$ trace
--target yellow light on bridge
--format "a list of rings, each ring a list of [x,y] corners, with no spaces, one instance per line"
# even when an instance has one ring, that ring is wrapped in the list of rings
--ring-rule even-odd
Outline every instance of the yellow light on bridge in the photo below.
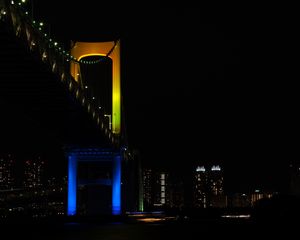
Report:
[[[112,132],[115,134],[120,134],[121,128],[121,76],[120,71],[121,73],[120,50],[120,40],[116,43],[112,41],[107,42],[76,42],[71,50],[71,55],[79,61],[83,58],[89,56],[106,56],[111,50],[114,46],[113,50],[109,56],[112,60],[112,121]],[[70,66],[70,72],[73,78],[78,82],[79,78],[77,74],[80,72],[80,65],[76,62],[71,61]]]

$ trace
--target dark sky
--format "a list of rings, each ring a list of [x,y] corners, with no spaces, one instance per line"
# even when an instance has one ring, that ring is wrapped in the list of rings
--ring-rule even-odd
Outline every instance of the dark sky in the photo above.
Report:
[[[121,39],[122,49],[122,81],[126,124],[130,147],[139,149],[145,164],[174,169],[184,172],[189,172],[192,164],[203,161],[213,163],[218,162],[225,166],[228,182],[237,188],[246,186],[273,188],[281,187],[285,178],[287,162],[298,158],[295,139],[299,130],[296,123],[299,119],[296,113],[298,97],[296,93],[295,84],[291,79],[286,53],[291,50],[287,40],[293,37],[291,33],[292,25],[286,25],[285,21],[272,22],[264,18],[257,18],[247,22],[222,17],[209,20],[204,18],[200,9],[194,8],[117,8],[110,6],[99,6],[98,1],[92,1],[87,4],[77,4],[67,5],[68,1],[58,1],[58,5],[51,1],[35,1],[33,9],[35,18],[46,23],[45,28],[60,41],[67,43],[71,40],[96,41]]]

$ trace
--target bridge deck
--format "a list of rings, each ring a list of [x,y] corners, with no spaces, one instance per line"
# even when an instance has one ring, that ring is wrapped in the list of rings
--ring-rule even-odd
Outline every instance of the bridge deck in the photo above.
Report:
[[[30,139],[37,139],[33,142],[37,144],[44,141],[46,144],[50,141],[58,143],[59,145],[70,144],[96,145],[110,148],[110,144],[86,110],[79,105],[60,81],[40,59],[31,53],[28,48],[22,40],[17,38],[8,30],[6,24],[0,21],[0,104],[2,111],[0,122],[0,127],[5,144],[14,145],[18,142],[22,144]]]

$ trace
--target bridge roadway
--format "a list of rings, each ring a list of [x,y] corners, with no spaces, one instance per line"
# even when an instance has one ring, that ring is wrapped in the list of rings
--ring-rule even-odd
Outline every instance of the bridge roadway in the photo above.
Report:
[[[6,24],[0,21],[0,100],[1,112],[0,126],[3,144],[15,144],[19,140],[23,143],[27,141],[33,141],[38,144],[42,141],[48,142],[53,141],[60,145],[70,145],[74,144],[89,145],[100,145],[103,147],[110,147],[110,143],[87,111],[71,95],[64,84],[60,81],[59,77],[52,73],[46,64],[43,63],[38,57],[31,53],[24,41],[15,37],[7,28]]]

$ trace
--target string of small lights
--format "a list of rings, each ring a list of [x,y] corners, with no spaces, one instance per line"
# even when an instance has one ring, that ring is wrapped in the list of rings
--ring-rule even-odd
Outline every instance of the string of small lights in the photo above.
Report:
[[[67,51],[64,49],[63,44],[60,44],[52,38],[46,32],[47,24],[41,21],[37,21],[32,19],[30,12],[26,11],[26,9],[29,5],[27,0],[22,0],[17,2],[12,0],[13,1],[7,1],[18,15],[19,20],[26,24],[31,28],[34,33],[41,41],[37,44],[37,41],[30,32],[25,31],[26,35],[25,37],[29,44],[30,50],[38,49],[36,45],[40,45],[39,50],[43,62],[48,61],[51,67],[52,72],[56,72],[60,77],[61,81],[66,83],[69,90],[83,106],[87,108],[87,112],[91,114],[93,119],[96,121],[98,126],[102,129],[105,134],[114,144],[118,144],[119,140],[111,131],[109,125],[104,124],[104,120],[107,114],[104,114],[101,106],[96,106],[99,102],[91,92],[91,88],[86,84],[82,86],[72,78],[67,77],[68,74],[64,70],[60,70],[59,63],[68,62],[73,61],[79,64],[97,64],[105,60],[105,58],[109,57],[117,45],[119,40],[115,41],[113,46],[105,56],[101,56],[98,60],[89,61],[81,59],[79,61]],[[1,8],[1,0],[0,3],[0,20],[5,20],[8,14],[5,8]],[[16,35],[20,37],[21,25],[15,22],[14,24]],[[46,60],[50,58],[50,55],[52,55],[52,61]],[[50,53],[54,51],[55,55]]]
[[[54,48],[61,56],[65,58],[66,61],[73,61],[81,64],[85,64],[89,65],[94,64],[98,64],[104,61],[105,61],[105,59],[109,57],[116,45],[117,45],[118,41],[114,41],[115,43],[114,45],[108,53],[104,56],[99,56],[99,59],[95,60],[88,60],[82,59],[78,60],[73,56],[70,53],[70,51],[64,49],[63,44],[60,43],[55,40],[45,32],[45,26],[48,25],[41,21],[37,21],[32,18],[32,13],[30,18],[30,12],[27,9],[29,5],[29,1],[27,0],[21,0],[17,2],[18,1],[11,0],[10,4],[15,6],[14,7],[18,10],[20,14],[23,18],[23,20],[30,24],[33,28],[41,34],[46,42],[54,47]]]

